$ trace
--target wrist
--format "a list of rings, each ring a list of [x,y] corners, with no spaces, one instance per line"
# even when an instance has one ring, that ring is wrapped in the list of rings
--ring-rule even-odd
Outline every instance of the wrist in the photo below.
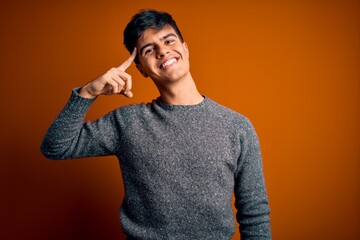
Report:
[[[91,99],[98,97],[90,92],[89,91],[86,87],[87,86],[82,86],[84,87],[80,88],[79,92],[78,92],[81,97]]]

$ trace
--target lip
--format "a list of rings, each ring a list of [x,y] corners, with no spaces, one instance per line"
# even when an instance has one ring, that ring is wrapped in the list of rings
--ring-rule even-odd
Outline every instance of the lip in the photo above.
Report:
[[[179,59],[178,57],[171,57],[167,58],[162,61],[161,62],[158,67],[160,68],[158,69],[165,69],[170,66],[177,63]],[[163,68],[163,64],[172,59],[175,59],[176,61],[172,63],[171,64],[164,67]]]

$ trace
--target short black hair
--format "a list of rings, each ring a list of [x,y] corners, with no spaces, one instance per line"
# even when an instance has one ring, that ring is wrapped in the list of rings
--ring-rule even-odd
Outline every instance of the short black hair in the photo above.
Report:
[[[162,29],[166,25],[170,25],[175,31],[179,38],[181,42],[184,42],[182,35],[180,31],[177,26],[175,21],[170,14],[165,12],[159,11],[152,9],[145,9],[142,10],[132,17],[131,21],[129,22],[124,30],[124,44],[129,52],[132,53],[136,45],[137,41],[141,36],[147,29],[154,29],[158,30]],[[139,63],[137,56],[134,61],[135,63]]]

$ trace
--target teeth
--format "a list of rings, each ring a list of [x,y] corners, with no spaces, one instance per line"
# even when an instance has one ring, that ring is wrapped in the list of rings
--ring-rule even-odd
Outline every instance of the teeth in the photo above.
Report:
[[[177,61],[175,58],[173,58],[169,60],[162,64],[162,68],[163,68]]]

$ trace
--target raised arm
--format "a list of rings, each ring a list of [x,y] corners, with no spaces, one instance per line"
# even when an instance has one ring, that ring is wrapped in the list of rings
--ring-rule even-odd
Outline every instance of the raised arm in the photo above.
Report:
[[[119,136],[119,130],[116,123],[119,120],[113,111],[108,114],[93,122],[84,122],[84,118],[90,106],[98,95],[105,95],[122,94],[128,97],[134,96],[131,91],[132,81],[131,76],[124,71],[132,64],[136,54],[136,47],[130,57],[122,64],[119,67],[111,69],[101,76],[90,82],[80,89],[74,89],[68,102],[49,128],[44,138],[40,148],[42,153],[48,158],[53,159],[65,159],[94,156],[111,155],[115,153]]]

